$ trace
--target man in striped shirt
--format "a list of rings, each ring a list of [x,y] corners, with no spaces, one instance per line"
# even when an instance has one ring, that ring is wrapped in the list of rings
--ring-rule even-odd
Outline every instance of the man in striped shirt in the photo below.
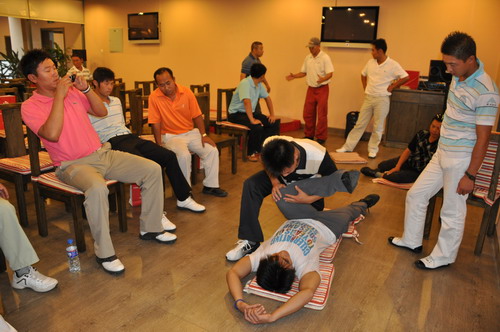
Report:
[[[441,228],[437,243],[430,255],[415,262],[416,267],[422,269],[433,269],[450,265],[455,262],[463,235],[466,213],[466,202],[468,195],[474,188],[475,177],[482,163],[488,145],[490,133],[495,122],[499,101],[498,89],[484,69],[484,65],[476,56],[476,45],[471,36],[461,32],[452,32],[445,39],[441,47],[444,62],[448,72],[454,76],[449,90],[447,106],[441,129],[441,135],[437,151],[428,165],[421,174],[407,195],[404,230],[403,237],[389,237],[389,243],[418,253],[422,251],[422,240],[427,206],[430,199],[443,187],[443,205],[441,211]]]

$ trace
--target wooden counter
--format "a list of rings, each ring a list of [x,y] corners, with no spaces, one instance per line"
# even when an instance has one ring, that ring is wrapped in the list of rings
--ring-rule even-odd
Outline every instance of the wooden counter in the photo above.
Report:
[[[430,123],[435,114],[444,112],[446,96],[444,92],[440,91],[431,91],[402,89],[398,89],[393,91],[391,98],[390,111],[386,121],[386,129],[384,137],[384,145],[390,147],[405,148],[416,133],[422,129],[428,129]]]

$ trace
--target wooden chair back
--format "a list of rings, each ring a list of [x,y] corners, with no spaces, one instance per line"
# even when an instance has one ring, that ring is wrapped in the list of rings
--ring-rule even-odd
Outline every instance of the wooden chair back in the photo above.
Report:
[[[143,106],[144,108],[148,108],[148,102],[147,98],[157,87],[156,82],[154,81],[135,81],[134,84],[135,89],[139,88],[142,90],[142,94],[145,98],[143,100]]]
[[[217,122],[223,121],[227,120],[227,111],[231,102],[232,97],[234,92],[237,88],[233,88],[229,89],[217,89]],[[225,98],[225,108],[223,108],[223,102]]]
[[[5,129],[6,136],[5,139],[5,154],[7,158],[19,157],[27,154],[26,147],[24,139],[24,134],[22,121],[20,107],[21,109],[21,103],[14,103],[10,104],[0,104],[0,109],[2,113]]]
[[[143,108],[142,91],[140,88],[135,88],[137,89],[126,90],[122,92],[124,99],[128,99],[129,103],[129,109],[128,111],[130,115],[127,125],[129,125],[133,134],[142,135],[143,121],[143,116],[144,112]],[[124,107],[124,116],[127,123],[127,118],[128,118]]]
[[[205,127],[205,131],[208,133],[210,130],[210,93],[208,92],[201,92],[197,93],[194,94],[196,98],[203,115]]]
[[[0,88],[0,95],[13,95],[17,96],[18,94],[18,88],[16,87],[9,87],[5,88]]]
[[[207,134],[214,142],[219,150],[225,147],[229,147],[231,150],[231,157],[232,173],[236,175],[237,169],[236,153],[237,147],[237,143],[238,141],[236,137],[225,134],[221,134],[215,133],[210,132],[210,92],[202,92],[200,93],[195,93],[196,98],[199,106],[202,112],[204,119],[205,130]]]
[[[208,83],[200,85],[190,85],[190,89],[195,93],[210,92],[210,84]]]
[[[113,88],[111,95],[120,99],[122,106],[125,111],[126,108],[126,100],[122,92],[125,91],[125,83],[116,83]]]

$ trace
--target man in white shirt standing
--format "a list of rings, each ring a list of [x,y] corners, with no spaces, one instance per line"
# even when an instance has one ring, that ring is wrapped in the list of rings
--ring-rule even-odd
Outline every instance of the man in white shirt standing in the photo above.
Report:
[[[295,74],[291,73],[285,78],[289,81],[298,78],[306,77],[308,88],[303,113],[305,125],[304,133],[306,138],[313,140],[315,136],[319,144],[324,144],[327,138],[327,132],[328,118],[327,120],[328,108],[329,85],[334,69],[330,57],[325,53],[321,51],[319,38],[312,37],[307,46],[311,54],[307,55],[305,59],[300,72]]]
[[[92,79],[92,77],[89,69],[84,67],[83,65],[84,59],[80,56],[82,55],[74,54],[71,57],[73,65],[68,71],[68,75],[73,75],[82,76],[88,81]]]
[[[385,120],[389,112],[390,102],[390,96],[392,91],[408,81],[409,77],[407,72],[395,61],[386,55],[387,45],[385,39],[376,39],[371,44],[371,53],[373,58],[368,61],[361,73],[361,79],[365,94],[365,98],[356,124],[349,134],[343,146],[335,151],[338,152],[349,152],[353,151],[359,141],[372,117],[374,118],[373,130],[368,145],[368,158],[375,158],[379,150],[378,146],[381,140],[384,129]]]

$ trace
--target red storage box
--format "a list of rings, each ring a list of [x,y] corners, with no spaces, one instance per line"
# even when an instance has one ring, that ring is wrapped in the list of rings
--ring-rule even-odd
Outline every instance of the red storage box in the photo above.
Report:
[[[0,96],[0,104],[16,103],[16,96],[12,95],[2,95],[4,96]],[[3,130],[4,128],[4,124],[3,119],[2,112],[0,109],[0,130]]]

